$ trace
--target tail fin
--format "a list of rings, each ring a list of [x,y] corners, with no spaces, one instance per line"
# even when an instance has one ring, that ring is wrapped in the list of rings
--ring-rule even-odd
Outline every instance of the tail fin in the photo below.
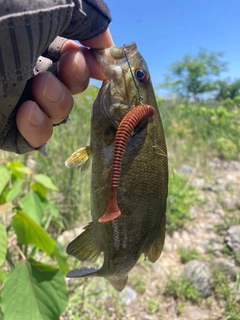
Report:
[[[117,291],[121,292],[124,288],[126,285],[128,280],[128,276],[124,277],[126,278],[121,278],[109,277],[105,277]]]

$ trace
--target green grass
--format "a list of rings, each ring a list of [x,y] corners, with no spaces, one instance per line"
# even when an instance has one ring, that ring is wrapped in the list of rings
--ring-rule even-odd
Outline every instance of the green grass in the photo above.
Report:
[[[197,259],[201,256],[200,255],[198,251],[194,248],[180,248],[182,247],[178,248],[178,250],[177,250],[180,256],[181,262],[184,264],[192,260]]]
[[[230,281],[228,277],[221,272],[217,270],[212,270],[214,281],[214,293],[212,297],[204,299],[196,289],[194,285],[185,279],[182,275],[178,276],[170,276],[169,281],[166,286],[164,292],[164,296],[171,298],[175,300],[178,313],[181,314],[184,312],[184,307],[187,302],[201,306],[201,305],[205,305],[211,307],[213,303],[213,297],[214,295],[215,302],[221,310],[222,315],[221,319],[226,320],[238,320],[240,312],[240,304],[236,301],[237,296],[240,286],[240,276],[235,283],[235,291],[230,285]]]
[[[214,226],[214,231],[219,234],[223,236],[226,232],[231,226],[238,225],[240,224],[240,216],[238,212],[238,210],[230,211],[227,210],[227,208],[224,208],[225,214],[222,218],[221,221]]]
[[[100,319],[103,314],[106,319],[111,319],[113,312],[120,319],[124,312],[124,307],[118,293],[103,279],[99,278],[93,279],[76,279],[72,280],[69,284],[69,290],[70,294],[68,307],[63,316],[67,319],[75,320],[84,319]]]
[[[187,182],[188,182],[188,176],[178,173],[173,174],[172,176],[170,172],[169,183],[169,187],[167,205],[167,224],[166,229],[168,234],[172,235],[174,231],[183,229],[186,222],[191,219],[189,212],[191,206],[195,205],[197,201],[197,194],[196,190],[193,186],[189,186]]]
[[[187,105],[183,103],[180,104],[171,102],[165,102],[160,100],[160,108],[162,116],[170,153],[178,154],[178,159],[182,162],[186,161],[188,162],[195,163],[194,159],[188,159],[194,155],[195,155],[195,161],[198,156],[202,158],[207,155],[217,156],[229,160],[237,159],[240,152],[240,142],[239,138],[240,134],[240,108],[236,107],[229,109],[221,105],[215,104],[209,104],[199,103]]]
[[[215,297],[218,302],[223,305],[222,309],[223,317],[224,320],[237,320],[239,319],[240,309],[240,304],[236,300],[237,295],[237,291],[239,291],[240,285],[240,278],[239,276],[236,282],[236,290],[232,289],[230,286],[230,281],[228,277],[223,273],[219,271],[215,270],[213,272],[215,283],[214,291],[215,293]]]
[[[184,302],[189,301],[193,303],[199,303],[202,299],[201,295],[200,294],[192,283],[187,280],[181,275],[177,277],[175,276],[171,276],[169,277],[169,281],[166,286],[164,291],[164,295],[168,297],[172,297],[174,299],[179,303],[180,302]]]

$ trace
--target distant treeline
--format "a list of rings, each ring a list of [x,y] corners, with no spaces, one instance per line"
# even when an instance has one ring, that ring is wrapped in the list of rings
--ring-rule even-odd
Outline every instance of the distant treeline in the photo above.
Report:
[[[219,52],[209,52],[204,48],[200,48],[198,53],[195,55],[187,54],[180,60],[173,62],[170,68],[170,72],[166,75],[165,80],[161,87],[169,89],[178,96],[184,98],[188,101],[192,100],[197,101],[201,100],[206,94],[210,94],[216,101],[221,102],[226,100],[226,103],[231,104],[231,102],[234,104],[240,105],[240,79],[230,80],[232,79],[220,80],[220,75],[222,72],[227,70],[227,62],[222,61],[223,53]]]

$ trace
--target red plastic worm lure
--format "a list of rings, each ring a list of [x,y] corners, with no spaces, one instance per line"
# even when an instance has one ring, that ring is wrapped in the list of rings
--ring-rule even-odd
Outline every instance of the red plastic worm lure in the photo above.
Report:
[[[106,222],[113,220],[117,218],[122,214],[118,206],[116,197],[117,195],[117,190],[119,183],[120,173],[122,162],[123,155],[125,151],[127,143],[132,132],[138,123],[143,119],[154,115],[154,109],[151,105],[142,104],[132,109],[125,115],[120,124],[116,133],[114,144],[113,159],[112,169],[111,184],[111,189],[110,198],[107,210],[101,218],[97,221],[101,223]]]

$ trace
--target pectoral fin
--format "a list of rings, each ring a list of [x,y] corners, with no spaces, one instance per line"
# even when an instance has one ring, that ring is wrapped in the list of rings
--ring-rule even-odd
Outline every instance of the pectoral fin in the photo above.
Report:
[[[163,217],[157,234],[152,244],[149,248],[145,253],[145,254],[148,258],[149,261],[153,263],[159,258],[163,249],[165,238],[165,229],[166,221],[166,217],[164,214],[164,217]]]
[[[81,148],[74,152],[65,162],[65,166],[69,167],[68,168],[76,166],[79,167],[81,167],[81,171],[83,171],[87,169],[90,163],[91,148],[90,146],[86,146],[86,147]]]
[[[101,252],[97,246],[93,236],[93,223],[91,222],[90,224],[85,227],[85,231],[82,233],[76,238],[71,242],[68,245],[66,250],[68,254],[72,255],[82,261],[94,261],[97,259]]]

